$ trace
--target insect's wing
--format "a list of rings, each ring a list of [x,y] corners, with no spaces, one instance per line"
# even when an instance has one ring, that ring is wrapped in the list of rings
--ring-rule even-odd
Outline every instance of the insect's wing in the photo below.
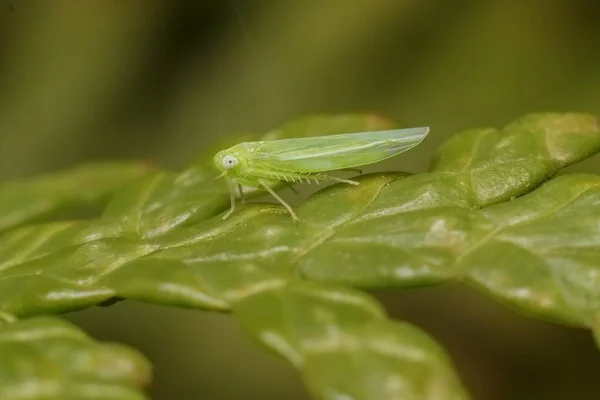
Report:
[[[251,152],[248,160],[253,166],[265,169],[274,169],[284,171],[304,173],[313,173],[361,166],[377,162],[413,148],[421,142],[428,134],[429,128],[417,128],[346,134],[296,139],[284,139],[257,143],[255,148]]]

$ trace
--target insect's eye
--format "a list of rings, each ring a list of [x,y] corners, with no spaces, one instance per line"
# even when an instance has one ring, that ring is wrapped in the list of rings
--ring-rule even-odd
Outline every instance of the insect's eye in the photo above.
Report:
[[[227,154],[224,158],[223,156],[222,163],[223,167],[227,169],[232,168],[237,164],[237,159],[232,156],[228,155]]]

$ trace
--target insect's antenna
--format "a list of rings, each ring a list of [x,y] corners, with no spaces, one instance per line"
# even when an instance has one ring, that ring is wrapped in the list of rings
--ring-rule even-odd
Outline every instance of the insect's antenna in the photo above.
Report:
[[[220,175],[214,178],[214,180],[217,180],[227,175],[227,171],[223,171]]]

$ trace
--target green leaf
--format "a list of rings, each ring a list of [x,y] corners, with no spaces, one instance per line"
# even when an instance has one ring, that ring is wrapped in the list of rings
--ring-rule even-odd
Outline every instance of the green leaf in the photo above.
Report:
[[[449,399],[456,400],[469,398],[452,370],[452,365],[442,349],[420,330],[407,324],[389,321],[380,307],[374,300],[364,294],[339,287],[301,283],[294,283],[286,286],[265,288],[245,298],[234,306],[234,311],[244,328],[260,343],[284,356],[302,372],[309,388],[318,399]]]
[[[93,399],[102,400],[138,400],[147,399],[139,389],[148,383],[151,373],[150,364],[138,353],[124,346],[116,344],[98,344],[72,325],[56,318],[40,317],[19,321],[4,314],[4,322],[0,324],[0,398],[4,400],[30,399],[51,400],[71,400]]]
[[[546,113],[528,115],[507,126],[501,131],[492,128],[472,130],[456,136],[441,146],[432,164],[432,171],[453,174],[456,184],[466,185],[470,188],[475,206],[480,207],[501,201],[505,201],[531,190],[551,176],[559,169],[588,157],[600,150],[598,119],[592,115],[571,113],[567,114]]]
[[[492,295],[529,313],[573,324],[591,327],[600,315],[600,202],[600,175],[573,174],[559,177],[530,194],[510,203],[504,203],[483,210],[482,215],[493,224],[493,228],[457,260],[457,268],[465,272],[468,280]]]
[[[193,167],[179,174],[171,173],[157,173],[150,175],[130,186],[116,196],[107,207],[102,219],[108,225],[114,225],[124,230],[119,234],[142,238],[148,238],[159,235],[176,228],[200,221],[226,208],[229,203],[228,188],[222,182],[214,183],[215,173],[210,167]]]
[[[148,166],[138,163],[98,163],[84,165],[78,168],[41,177],[27,181],[8,182],[0,185],[0,232],[31,222],[46,218],[65,209],[71,209],[104,201],[114,192],[127,183],[147,172]]]
[[[519,310],[552,320],[596,329],[600,329],[600,272],[597,268],[600,251],[599,176],[575,174],[547,181],[559,170],[600,150],[600,131],[595,117],[583,114],[538,114],[525,117],[501,130],[479,129],[458,134],[439,148],[429,173],[414,175],[396,172],[360,176],[358,187],[339,184],[322,189],[295,209],[302,222],[294,222],[280,204],[242,204],[226,222],[218,214],[229,206],[227,190],[208,162],[199,162],[181,173],[151,173],[116,193],[100,220],[52,223],[15,229],[0,237],[0,311],[20,316],[65,311],[95,305],[118,297],[176,306],[232,311],[252,337],[296,364],[315,396],[328,399],[345,395],[355,398],[461,399],[467,397],[442,350],[418,329],[389,321],[370,297],[355,290],[382,287],[408,288],[462,280]],[[365,122],[369,117],[333,120],[330,130],[323,116],[274,132],[273,137],[309,135],[316,131],[355,130],[341,121]]]

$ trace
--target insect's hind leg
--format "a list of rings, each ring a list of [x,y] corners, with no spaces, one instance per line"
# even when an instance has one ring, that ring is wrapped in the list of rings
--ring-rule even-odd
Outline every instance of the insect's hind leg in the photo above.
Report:
[[[269,193],[283,205],[290,214],[294,220],[299,221],[299,219],[294,212],[291,206],[288,204],[272,189],[269,186],[264,180],[260,179],[259,182]]]
[[[340,178],[334,176],[328,175],[323,175],[322,178],[323,179],[329,180],[341,183],[344,183],[356,186],[358,186],[360,183],[356,181]]]

